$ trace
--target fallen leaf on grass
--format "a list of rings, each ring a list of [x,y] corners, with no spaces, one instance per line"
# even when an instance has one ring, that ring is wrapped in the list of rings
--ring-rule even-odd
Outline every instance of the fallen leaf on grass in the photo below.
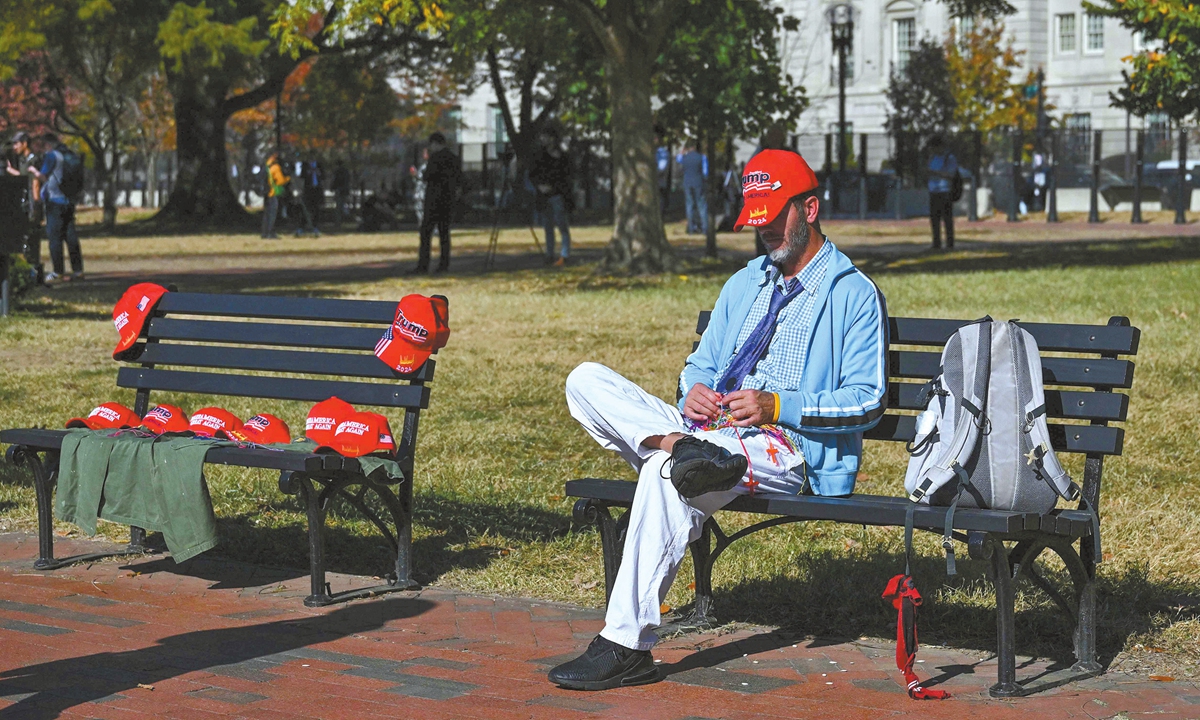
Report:
[[[696,588],[696,584],[693,580],[693,582],[689,583],[688,588],[689,590],[694,591]]]
[[[583,584],[579,586],[581,589],[588,590],[592,589],[598,586],[598,581],[591,581]]]
[[[671,605],[664,603],[660,605],[660,614],[665,614],[671,611]]]
[[[1173,682],[1174,680],[1173,676],[1161,675],[1150,675],[1149,679],[1153,681],[1166,682]]]

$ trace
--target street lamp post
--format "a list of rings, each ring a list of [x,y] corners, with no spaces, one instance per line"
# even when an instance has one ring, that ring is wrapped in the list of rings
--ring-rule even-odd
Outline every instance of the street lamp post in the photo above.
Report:
[[[827,17],[831,28],[833,49],[838,59],[838,128],[837,151],[839,177],[845,173],[847,164],[846,150],[846,81],[847,57],[852,49],[854,22],[854,10],[850,4],[841,3],[828,8]],[[838,205],[835,194],[833,203],[835,210]],[[831,183],[831,187],[836,188],[836,183]]]

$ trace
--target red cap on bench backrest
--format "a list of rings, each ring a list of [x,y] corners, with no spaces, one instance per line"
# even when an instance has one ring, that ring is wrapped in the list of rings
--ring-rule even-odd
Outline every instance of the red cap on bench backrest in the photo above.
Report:
[[[392,369],[402,373],[411,373],[420,367],[432,353],[445,346],[450,334],[448,323],[448,301],[442,296],[427,297],[416,293],[403,297],[397,307],[394,320],[375,347],[375,354]]]
[[[305,437],[323,447],[333,442],[333,436],[339,424],[355,412],[354,407],[335,396],[314,405],[307,416],[305,428]]]
[[[156,434],[185,432],[189,430],[189,417],[178,407],[170,405],[161,404],[148,411],[142,421],[142,425]]]
[[[224,409],[215,407],[207,407],[196,411],[190,418],[189,429],[199,437],[215,437],[220,438],[231,437],[231,432],[241,431],[242,423],[235,415]]]
[[[132,410],[118,403],[111,402],[95,407],[86,417],[69,419],[64,427],[71,428],[84,427],[95,430],[129,428],[138,426],[140,420]]]
[[[122,359],[134,345],[143,332],[146,320],[163,295],[168,292],[166,288],[153,283],[140,283],[129,287],[116,304],[113,311],[113,321],[119,335],[119,341],[113,352],[114,359]]]

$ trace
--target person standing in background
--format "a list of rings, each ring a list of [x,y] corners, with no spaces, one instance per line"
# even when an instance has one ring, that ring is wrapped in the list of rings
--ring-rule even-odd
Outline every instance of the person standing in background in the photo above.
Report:
[[[928,165],[929,177],[928,184],[931,226],[932,230],[932,247],[941,248],[941,225],[944,224],[946,232],[946,246],[952,249],[954,245],[953,206],[952,190],[954,177],[959,173],[957,159],[947,147],[944,138],[940,135],[935,135],[930,142],[931,157]]]
[[[670,151],[665,138],[665,129],[660,125],[655,125],[656,141],[656,163],[657,183],[660,200],[660,213],[665,221],[665,214],[669,204],[670,184],[671,179],[670,170]]]
[[[281,199],[291,178],[284,173],[280,164],[277,153],[272,153],[267,159],[267,197],[264,204],[262,232],[262,239],[276,239],[275,224],[279,213]]]
[[[698,152],[696,141],[689,141],[685,146],[684,152],[677,157],[677,161],[680,165],[686,204],[687,234],[702,234],[707,232],[707,202],[705,196],[705,183],[708,173],[708,157]]]
[[[569,214],[571,208],[571,160],[561,149],[561,137],[557,128],[547,127],[540,132],[539,139],[542,148],[531,169],[530,178],[536,189],[536,201],[543,220],[546,250],[546,262],[555,266],[563,266],[569,261],[570,247]],[[555,233],[556,226],[561,234],[561,251],[558,258],[554,259]]]
[[[30,222],[29,232],[26,239],[24,256],[26,260],[35,271],[37,284],[43,284],[45,272],[41,260],[41,235],[40,228],[43,217],[43,206],[40,196],[40,182],[36,173],[31,170],[40,165],[40,159],[31,149],[29,134],[19,130],[13,137],[11,143],[11,153],[7,159],[7,173],[11,175],[24,175],[28,181],[26,204]]]
[[[36,177],[39,183],[41,198],[46,214],[46,230],[53,268],[46,276],[46,283],[50,284],[61,278],[67,280],[82,280],[84,275],[83,260],[76,229],[74,194],[82,189],[82,160],[52,133],[47,133],[41,137],[45,147],[42,167],[40,171],[32,166],[28,166],[28,172]],[[62,245],[66,243],[71,261],[72,273],[66,276]]]
[[[335,165],[331,186],[335,198],[336,216],[336,225],[340,228],[346,220],[348,203],[351,185],[350,174],[343,161],[339,159]]]
[[[424,171],[421,175],[425,185],[423,212],[419,235],[420,242],[418,263],[411,273],[428,272],[431,252],[431,240],[434,229],[438,230],[440,247],[440,261],[434,272],[443,272],[449,269],[451,248],[450,221],[462,177],[459,157],[448,148],[445,136],[440,132],[435,132],[429,138],[429,157]]]
[[[303,200],[314,225],[313,231],[318,234],[316,227],[321,223],[321,211],[324,203],[325,181],[323,173],[323,169],[317,160],[313,159],[306,162],[306,173],[303,194]]]

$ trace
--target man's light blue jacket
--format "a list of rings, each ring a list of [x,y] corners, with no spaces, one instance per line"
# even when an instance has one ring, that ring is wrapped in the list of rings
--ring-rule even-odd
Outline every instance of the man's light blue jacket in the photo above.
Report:
[[[873,282],[835,247],[817,295],[801,386],[780,392],[779,424],[794,428],[800,435],[809,486],[816,495],[837,496],[852,494],[860,463],[863,432],[877,424],[886,409],[888,328],[885,300]],[[696,351],[689,356],[680,380],[684,395],[696,382],[711,388],[720,369],[725,367],[734,354],[737,336],[765,279],[769,258],[761,255],[735,274],[724,285]]]

